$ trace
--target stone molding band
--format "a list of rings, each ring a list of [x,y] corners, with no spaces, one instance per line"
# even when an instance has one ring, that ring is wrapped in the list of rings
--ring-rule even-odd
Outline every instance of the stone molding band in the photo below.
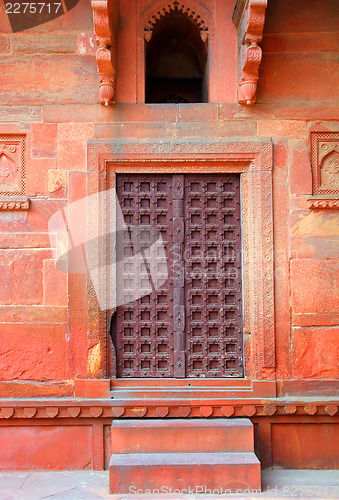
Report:
[[[92,418],[182,418],[190,417],[198,418],[221,417],[266,417],[291,415],[303,417],[307,416],[332,417],[338,415],[339,403],[335,401],[321,402],[316,403],[304,401],[289,402],[276,400],[239,402],[232,401],[214,405],[209,404],[187,405],[164,405],[159,406],[150,404],[117,406],[111,403],[103,402],[99,400],[69,402],[52,401],[48,405],[45,399],[42,403],[20,400],[14,406],[12,402],[7,401],[0,404],[0,419],[39,419]]]

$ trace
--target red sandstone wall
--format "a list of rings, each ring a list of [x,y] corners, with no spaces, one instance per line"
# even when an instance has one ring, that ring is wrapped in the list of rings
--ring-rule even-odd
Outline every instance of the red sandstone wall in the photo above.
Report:
[[[92,138],[147,140],[151,138],[219,137],[243,140],[272,138],[274,146],[274,221],[276,301],[277,379],[312,380],[338,378],[338,218],[335,211],[309,209],[307,199],[312,192],[309,135],[312,130],[325,131],[338,130],[337,85],[334,62],[336,42],[335,21],[338,9],[336,0],[299,0],[269,1],[263,46],[264,52],[260,73],[257,104],[250,108],[236,104],[235,31],[230,19],[234,1],[229,1],[223,11],[218,2],[218,28],[225,38],[220,42],[216,70],[219,78],[214,89],[220,103],[182,107],[171,105],[154,106],[127,104],[136,102],[138,91],[135,36],[136,14],[126,1],[121,1],[122,27],[119,35],[117,105],[107,109],[99,105],[90,2],[81,0],[76,7],[61,18],[26,32],[12,34],[0,6],[0,87],[0,134],[27,133],[27,196],[32,200],[29,212],[15,213],[0,212],[0,380],[5,381],[50,381],[43,389],[22,383],[19,389],[15,384],[0,384],[1,395],[69,395],[73,393],[72,379],[85,377],[87,350],[85,343],[86,319],[82,294],[68,297],[67,289],[70,279],[83,291],[83,277],[66,276],[55,269],[47,232],[48,220],[55,210],[85,194],[86,144]],[[298,385],[283,384],[281,391],[298,392]]]

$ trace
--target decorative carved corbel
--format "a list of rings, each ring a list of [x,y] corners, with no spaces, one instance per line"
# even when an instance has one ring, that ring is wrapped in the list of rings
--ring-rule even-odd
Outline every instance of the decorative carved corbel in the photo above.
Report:
[[[116,38],[119,20],[118,0],[92,0],[91,5],[93,13],[94,29],[97,46],[96,58],[99,77],[99,95],[100,103],[107,106],[114,101],[115,95],[115,91],[116,73],[115,69],[116,65]]]
[[[256,95],[258,76],[258,72],[262,56],[262,51],[258,44],[262,39],[263,30],[265,21],[265,12],[267,5],[267,0],[238,0],[233,17],[233,21],[239,32],[239,41],[241,45],[240,54],[240,77],[238,101],[242,104],[252,105],[256,99]]]

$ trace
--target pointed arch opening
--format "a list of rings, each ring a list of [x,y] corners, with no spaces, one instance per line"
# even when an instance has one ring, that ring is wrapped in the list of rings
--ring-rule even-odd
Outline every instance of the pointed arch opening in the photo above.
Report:
[[[207,64],[208,48],[207,44],[208,34],[206,27],[195,19],[176,2],[169,11],[164,13],[150,28],[145,29],[145,73],[146,87],[145,91],[146,103],[187,103],[208,102],[207,87]]]

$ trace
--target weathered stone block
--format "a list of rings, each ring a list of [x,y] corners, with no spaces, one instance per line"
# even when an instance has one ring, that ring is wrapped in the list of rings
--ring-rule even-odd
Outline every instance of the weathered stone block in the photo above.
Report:
[[[339,236],[339,219],[336,211],[329,211],[319,210],[315,211],[305,210],[293,210],[290,214],[290,230],[292,236],[311,236],[315,237],[323,236],[327,237],[332,236]]]
[[[21,122],[42,122],[42,108],[38,106],[0,106],[0,121],[5,122],[19,122],[21,125]]]
[[[53,124],[42,123],[44,124],[32,124],[32,141],[31,145],[32,155],[33,158],[55,158],[57,154],[57,128],[56,124],[52,123]]]
[[[50,248],[50,239],[48,233],[0,233],[0,248],[5,249],[40,248]]]
[[[0,290],[0,303],[9,305],[20,304],[24,305],[35,304],[42,304],[42,261],[47,258],[51,258],[51,251],[42,249],[40,250],[0,250],[0,279],[1,283]]]
[[[30,204],[30,208],[24,218],[20,217],[12,218],[0,218],[0,231],[15,233],[18,232],[48,232],[48,223],[51,216],[58,210],[66,206],[66,202],[62,200],[33,199]],[[44,258],[51,258],[50,255]],[[44,160],[36,160],[39,161],[46,161]]]
[[[337,75],[336,73],[337,57],[335,53],[327,52],[286,52],[284,53],[266,53],[264,58],[260,67],[260,76],[258,88],[258,102],[266,103],[299,102],[307,102],[311,101],[318,102],[336,102],[337,98]],[[286,81],[287,77],[290,84]]]
[[[335,236],[321,237],[312,236],[310,237],[291,237],[291,247],[292,255],[297,257],[299,259],[313,259],[317,260],[330,259],[336,259],[338,256],[339,240],[339,236]]]
[[[92,428],[88,425],[81,426],[77,425],[70,426],[58,425],[41,426],[25,426],[1,427],[0,432],[0,446],[3,450],[5,448],[9,451],[1,457],[0,466],[2,470],[10,470],[17,469],[22,470],[33,469],[87,469],[91,468],[92,458]]]
[[[297,424],[285,423],[287,424],[272,425],[272,445],[273,465],[277,467],[301,469],[309,468],[322,469],[327,469],[336,468],[338,463],[338,446],[339,448],[337,425],[336,423],[317,424],[309,423]]]
[[[67,353],[66,326],[50,324],[0,323],[0,380],[13,380],[17,379],[26,380],[62,380],[67,378]]]
[[[293,378],[302,379],[324,379],[339,378],[339,337],[337,328],[322,327],[308,328],[302,328],[294,327],[292,330],[292,366]]]
[[[67,189],[67,171],[56,169],[50,169],[48,172],[48,189],[49,193],[54,193],[58,192],[59,195],[60,193],[60,197],[64,197],[66,193]]]
[[[288,151],[286,142],[278,140],[275,140],[274,143],[274,167],[280,170],[285,170],[287,166],[288,156]]]
[[[52,323],[54,324],[67,322],[67,307],[52,307],[32,306],[21,306],[9,305],[7,306],[0,306],[0,316],[2,322],[15,323]]]
[[[78,139],[76,140],[84,139],[86,140],[93,137],[94,128],[92,123],[81,123],[75,122],[71,123],[58,123],[58,140],[67,139]]]
[[[2,86],[0,98],[0,104],[7,104],[22,105],[26,106],[31,104],[36,105],[50,103],[69,103],[73,102],[84,103],[97,103],[98,99],[97,92],[97,72],[95,58],[91,56],[67,55],[61,55],[55,54],[51,57],[47,55],[22,55],[0,56],[0,63],[3,73],[7,78],[2,80]],[[22,75],[35,75],[35,78],[23,78]]]
[[[61,271],[56,268],[54,260],[44,260],[43,265],[43,299],[44,305],[49,306],[67,306],[68,303],[67,274]]]
[[[312,176],[310,160],[309,146],[307,141],[300,141],[294,140],[289,142],[291,149],[291,156],[289,172],[290,192],[297,195],[312,195]]]
[[[47,189],[48,177],[48,170],[56,168],[56,159],[48,158],[44,159],[31,159],[28,165],[27,171],[26,192],[28,196],[42,195],[46,195],[48,193]]]
[[[86,170],[87,166],[87,151],[86,140],[61,139],[58,143],[58,161],[57,159],[58,168],[65,170]]]
[[[293,138],[297,139],[306,137],[306,121],[288,120],[259,120],[257,126],[258,136],[270,137],[285,138]]]
[[[38,53],[44,54],[67,53],[76,53],[77,49],[77,33],[25,33],[21,32],[12,35],[12,47],[13,53],[39,54]]]
[[[10,53],[10,38],[9,36],[1,35],[0,36],[0,53]]]
[[[291,282],[292,304],[292,309],[294,313],[333,313],[337,312],[339,300],[339,260],[322,260],[318,261],[312,260],[291,260]]]

